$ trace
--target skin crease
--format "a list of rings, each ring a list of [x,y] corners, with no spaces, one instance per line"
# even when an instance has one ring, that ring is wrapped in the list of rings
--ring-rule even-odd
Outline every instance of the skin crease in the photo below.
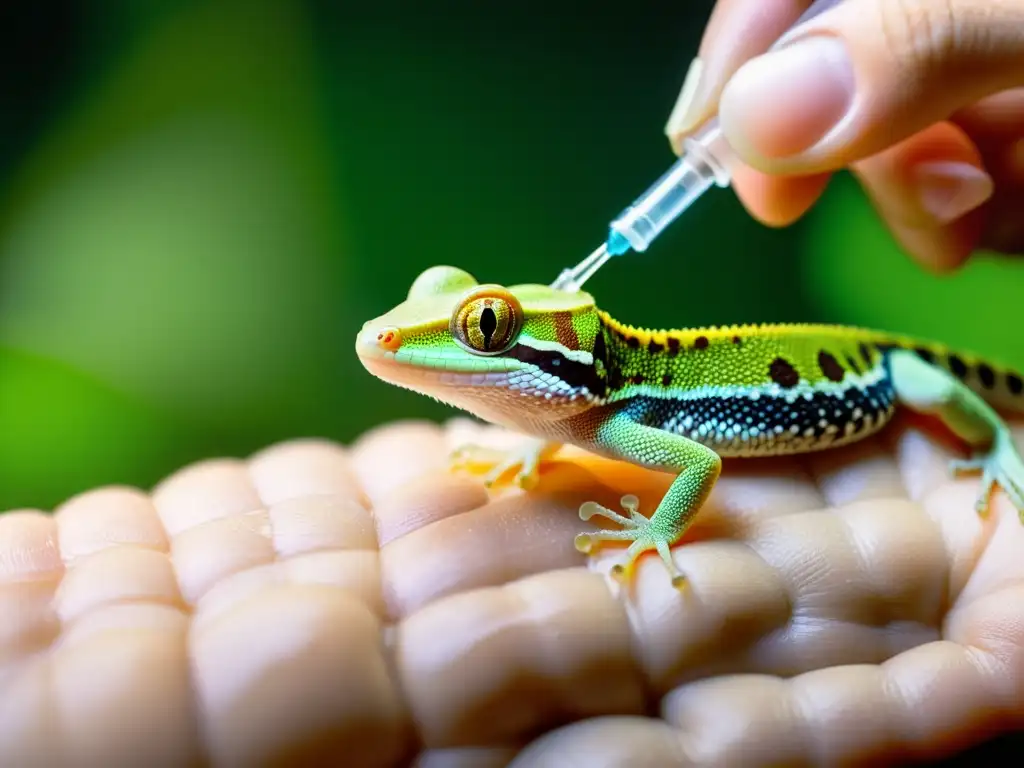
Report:
[[[1007,255],[1024,255],[1024,221],[1019,214],[1024,193],[1024,72],[1019,65],[1024,49],[1018,31],[1024,21],[1024,8],[1018,0],[845,0],[808,23],[798,37],[841,39],[852,58],[861,117],[828,150],[785,158],[769,154],[781,142],[810,129],[809,111],[765,88],[741,88],[751,69],[746,65],[763,54],[811,2],[807,0],[717,0],[698,53],[704,65],[696,100],[698,107],[687,125],[697,125],[718,111],[723,130],[740,158],[731,186],[753,217],[770,226],[786,226],[804,215],[821,196],[833,172],[847,168],[859,180],[879,214],[905,252],[930,272],[947,273],[960,267],[979,249]],[[989,198],[953,221],[936,221],[920,205],[913,171],[925,163],[965,162],[988,175]],[[689,127],[665,128],[677,153]],[[759,98],[768,105],[763,109],[753,102]]]
[[[15,510],[0,517],[0,764],[93,765],[261,765],[304,764],[478,766],[888,763],[940,755],[1024,725],[1024,529],[1005,496],[998,492],[986,520],[973,511],[977,477],[951,478],[946,468],[953,448],[904,417],[861,445],[797,459],[730,461],[676,559],[692,579],[689,593],[673,591],[656,556],[644,558],[629,600],[602,573],[619,555],[613,548],[591,563],[571,547],[582,499],[611,503],[630,490],[646,501],[663,495],[671,477],[568,449],[543,469],[539,487],[529,494],[511,487],[489,498],[477,477],[447,472],[444,457],[466,441],[509,447],[518,437],[459,418],[444,426],[402,421],[372,431],[350,446],[303,440],[274,446],[247,460],[215,460],[183,468],[149,493],[121,488],[98,489],[69,500],[51,515]],[[1024,422],[1016,421],[1015,439],[1024,446]]]

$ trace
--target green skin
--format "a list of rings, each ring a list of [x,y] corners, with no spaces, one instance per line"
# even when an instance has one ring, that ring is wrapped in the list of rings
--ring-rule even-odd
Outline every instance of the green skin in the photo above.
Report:
[[[1024,414],[1024,382],[1019,374],[936,344],[859,328],[818,325],[774,325],[651,331],[624,326],[600,311],[588,293],[559,291],[542,285],[480,286],[471,275],[451,267],[433,267],[417,278],[403,304],[364,325],[355,346],[363,366],[380,379],[421,393],[533,438],[523,450],[493,464],[488,483],[515,469],[521,486],[533,485],[542,462],[566,443],[612,458],[677,475],[650,519],[639,513],[635,496],[622,499],[628,517],[588,501],[579,510],[584,521],[597,514],[618,524],[621,528],[578,534],[576,548],[586,553],[605,541],[630,541],[624,562],[612,569],[613,576],[627,580],[642,553],[657,550],[676,587],[685,582],[670,553],[706,500],[721,472],[721,457],[781,455],[823,450],[861,440],[885,426],[899,405],[937,417],[972,449],[972,459],[954,462],[954,471],[981,471],[983,481],[976,508],[983,513],[995,484],[1003,488],[1024,520],[1024,465],[1007,426],[994,407]]]

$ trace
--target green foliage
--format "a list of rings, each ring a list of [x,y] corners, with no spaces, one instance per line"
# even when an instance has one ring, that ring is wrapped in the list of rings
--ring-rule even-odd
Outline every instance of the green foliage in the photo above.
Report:
[[[65,364],[5,348],[0,353],[0,507],[33,506],[49,508],[69,496],[99,484],[159,480],[154,470],[184,457],[188,436],[180,423],[150,406],[113,389],[108,385]]]
[[[38,135],[17,137],[0,124],[0,162],[8,171],[0,200],[0,401],[0,506],[52,506],[72,494],[108,482],[149,486],[184,463],[213,455],[245,455],[275,440],[311,435],[347,440],[385,420],[448,415],[444,407],[370,378],[356,361],[352,344],[362,322],[399,302],[416,276],[431,264],[453,264],[488,282],[547,282],[604,238],[606,222],[673,161],[661,129],[712,3],[708,0],[623,16],[615,7],[589,6],[584,24],[573,7],[530,4],[309,3],[298,0],[150,1],[142,3],[93,3],[84,15],[73,66],[52,89]],[[779,232],[753,222],[729,191],[712,192],[648,254],[611,263],[588,284],[604,308],[630,323],[656,326],[772,320],[830,319],[899,327],[1006,357],[1021,354],[1002,312],[1021,274],[982,264],[954,282],[927,277],[906,263],[866,210],[859,194],[841,185],[806,222]]]

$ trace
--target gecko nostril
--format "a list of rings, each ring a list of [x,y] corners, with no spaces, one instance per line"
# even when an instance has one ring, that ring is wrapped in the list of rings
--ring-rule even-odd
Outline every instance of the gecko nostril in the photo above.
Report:
[[[383,349],[390,351],[396,351],[401,345],[401,332],[396,328],[384,328],[379,331],[377,335],[377,344]]]

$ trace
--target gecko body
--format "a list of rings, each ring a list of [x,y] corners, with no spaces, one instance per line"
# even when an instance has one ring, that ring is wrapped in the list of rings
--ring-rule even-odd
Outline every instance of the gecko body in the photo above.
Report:
[[[588,501],[581,507],[581,517],[603,516],[620,528],[578,534],[576,547],[587,553],[603,541],[629,541],[625,562],[613,568],[613,575],[626,579],[643,553],[657,550],[676,585],[685,583],[669,553],[708,496],[721,471],[721,457],[775,456],[824,450],[861,440],[883,429],[900,406],[936,416],[973,450],[970,459],[956,462],[954,469],[980,471],[983,480],[977,509],[985,511],[993,487],[1000,486],[1024,516],[1024,464],[997,409],[1024,414],[1024,380],[1018,372],[940,344],[873,330],[835,325],[775,324],[665,330],[639,329],[619,322],[597,307],[589,293],[566,292],[539,285],[480,285],[470,274],[452,267],[433,267],[416,279],[404,303],[363,326],[355,346],[364,367],[382,380],[414,390],[536,439],[526,450],[493,464],[489,482],[517,469],[520,484],[531,486],[542,462],[565,443],[605,456],[676,474],[676,478],[652,516],[640,515],[634,497],[622,499],[627,516]]]

